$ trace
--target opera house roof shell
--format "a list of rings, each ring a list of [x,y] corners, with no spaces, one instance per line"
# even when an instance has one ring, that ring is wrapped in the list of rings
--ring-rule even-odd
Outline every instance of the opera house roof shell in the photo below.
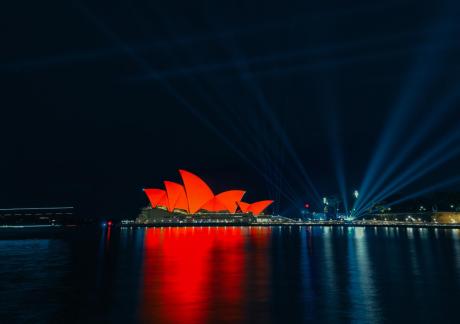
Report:
[[[179,170],[183,184],[170,181],[164,181],[164,185],[165,189],[143,189],[150,202],[152,208],[161,207],[166,208],[170,213],[177,209],[190,214],[194,214],[201,211],[210,212],[227,212],[233,214],[237,212],[247,213],[251,213],[255,216],[260,215],[269,205],[273,203],[273,200],[265,200],[252,203],[248,203],[241,201],[246,191],[242,190],[228,190],[215,195],[209,186],[198,176],[190,172],[183,170]]]

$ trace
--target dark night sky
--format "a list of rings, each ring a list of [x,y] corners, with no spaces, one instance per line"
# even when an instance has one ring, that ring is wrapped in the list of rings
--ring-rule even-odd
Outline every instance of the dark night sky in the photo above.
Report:
[[[342,154],[347,190],[359,187],[385,128],[392,125],[391,116],[397,115],[388,161],[397,157],[405,140],[433,125],[397,170],[395,177],[428,151],[443,143],[444,137],[459,129],[460,99],[455,98],[449,108],[436,116],[440,103],[459,92],[459,4],[455,1],[262,1],[171,1],[44,1],[14,1],[0,5],[1,38],[0,69],[1,145],[0,207],[72,205],[95,215],[132,216],[146,201],[140,188],[161,186],[161,180],[179,180],[177,169],[184,168],[201,175],[217,191],[233,188],[248,189],[248,200],[275,198],[282,211],[314,199],[302,171],[307,172],[320,195],[339,193],[335,169]],[[403,190],[408,193],[460,174],[458,154]],[[449,144],[448,151],[459,147],[458,139]]]

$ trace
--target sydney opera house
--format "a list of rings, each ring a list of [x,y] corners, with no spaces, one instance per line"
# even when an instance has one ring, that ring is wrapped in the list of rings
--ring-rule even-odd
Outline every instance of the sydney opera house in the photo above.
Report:
[[[164,181],[164,189],[149,188],[144,191],[151,205],[142,209],[137,221],[139,223],[172,222],[192,221],[197,222],[209,221],[214,222],[249,222],[259,217],[264,217],[264,211],[274,201],[270,200],[264,200],[250,203],[242,201],[245,191],[243,190],[230,190],[215,194],[203,179],[192,173],[184,170],[179,170],[180,175],[182,180],[182,184],[170,181]]]

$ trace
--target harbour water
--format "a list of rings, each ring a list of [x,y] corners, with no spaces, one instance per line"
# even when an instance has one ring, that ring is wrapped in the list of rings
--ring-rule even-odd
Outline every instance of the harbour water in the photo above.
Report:
[[[7,323],[136,323],[303,323],[361,322],[365,323],[398,322],[455,323],[458,319],[458,302],[460,298],[460,229],[377,227],[289,227],[258,227],[96,228],[89,227],[73,228],[62,233],[26,238],[0,238],[0,323]]]

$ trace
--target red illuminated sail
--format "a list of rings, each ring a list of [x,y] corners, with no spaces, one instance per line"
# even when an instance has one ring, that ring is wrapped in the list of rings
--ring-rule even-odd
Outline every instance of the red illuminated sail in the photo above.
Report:
[[[219,200],[222,204],[226,206],[226,210],[227,210],[231,213],[235,213],[237,208],[237,203],[240,202],[245,193],[245,191],[241,190],[229,190],[224,192],[223,192],[215,196],[215,198]]]
[[[162,199],[166,194],[165,190],[159,189],[143,189],[149,200],[152,208],[155,208]]]
[[[246,210],[249,212],[253,212],[251,213],[255,216],[257,216],[270,205],[273,203],[273,200],[265,200],[256,202],[250,204],[248,209]]]
[[[200,208],[214,197],[214,195],[212,191],[206,183],[200,178],[194,174],[184,170],[179,170],[181,176],[183,181],[188,202],[189,212],[193,214],[197,212]]]
[[[185,211],[189,212],[188,202],[184,187],[182,185],[182,190],[180,195],[179,196],[177,201],[176,202],[175,208],[184,210]]]
[[[243,211],[243,213],[247,212],[250,205],[251,204],[244,202],[241,201],[237,202],[237,203],[242,213]]]
[[[165,193],[160,200],[157,205],[158,206],[164,207],[168,208],[169,204],[168,198],[166,192]]]
[[[217,212],[224,211],[228,211],[228,209],[226,205],[217,198],[217,196],[215,196],[200,208],[206,211]]]
[[[168,181],[164,181],[164,186],[165,184],[166,191],[168,198],[168,211],[172,212],[175,208],[183,209],[184,210],[188,211],[188,206],[185,192],[184,187],[180,184],[174,182]]]

